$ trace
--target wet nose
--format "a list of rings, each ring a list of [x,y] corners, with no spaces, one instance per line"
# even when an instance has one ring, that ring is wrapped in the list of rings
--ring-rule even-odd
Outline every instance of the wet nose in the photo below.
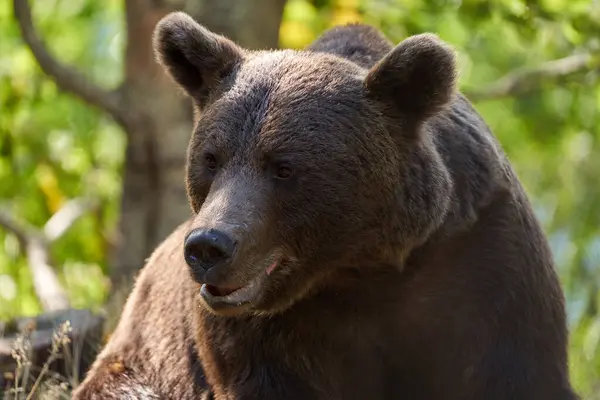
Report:
[[[231,257],[234,249],[234,241],[226,234],[220,231],[213,229],[196,229],[189,234],[184,244],[184,253],[185,259],[188,265],[193,268],[201,268],[206,271],[225,260]]]

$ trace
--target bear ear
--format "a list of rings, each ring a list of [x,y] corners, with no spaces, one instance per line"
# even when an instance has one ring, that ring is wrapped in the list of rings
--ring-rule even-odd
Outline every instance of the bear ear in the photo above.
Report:
[[[221,78],[232,72],[233,68],[244,59],[244,51],[229,39],[213,33],[193,20],[190,16],[182,12],[173,12],[163,18],[157,25],[154,31],[153,40],[154,51],[157,58],[172,78],[200,105],[204,103],[211,91],[218,83]]]
[[[399,114],[409,124],[419,124],[445,108],[451,101],[455,91],[456,81],[456,59],[454,51],[434,34],[427,33],[413,36],[406,39],[399,44],[374,66],[367,75],[364,82],[367,94],[370,98],[383,103],[394,112]]]

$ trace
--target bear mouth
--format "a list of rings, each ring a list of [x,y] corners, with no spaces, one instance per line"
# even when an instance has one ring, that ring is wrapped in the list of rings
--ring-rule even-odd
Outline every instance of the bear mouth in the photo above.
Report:
[[[200,291],[201,297],[209,308],[217,312],[227,310],[252,306],[261,293],[265,281],[268,277],[281,263],[282,259],[271,257],[263,263],[267,268],[262,268],[260,273],[246,284],[242,286],[234,287],[219,287],[207,284],[202,285]]]

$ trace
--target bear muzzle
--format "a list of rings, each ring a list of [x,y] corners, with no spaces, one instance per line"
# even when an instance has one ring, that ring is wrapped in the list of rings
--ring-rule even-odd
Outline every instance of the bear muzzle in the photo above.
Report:
[[[184,258],[189,267],[192,278],[201,285],[200,295],[203,301],[207,307],[216,312],[235,309],[236,313],[250,306],[255,305],[260,301],[261,294],[267,284],[266,280],[282,261],[282,254],[278,251],[272,251],[266,256],[258,257],[258,261],[250,261],[258,255],[253,251],[247,252],[239,248],[234,237],[223,229],[211,228],[196,228],[189,233],[184,242]]]
[[[235,311],[236,312],[241,312],[249,308],[252,308],[260,304],[261,296],[267,285],[269,276],[282,261],[279,257],[274,254],[251,268],[253,271],[258,270],[257,274],[243,285],[239,286],[218,286],[210,283],[210,279],[202,284],[200,291],[201,297],[206,306],[213,311],[218,313]]]

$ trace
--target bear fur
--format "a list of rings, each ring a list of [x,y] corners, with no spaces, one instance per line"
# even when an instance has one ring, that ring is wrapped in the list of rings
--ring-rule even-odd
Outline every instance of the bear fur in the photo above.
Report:
[[[524,191],[495,137],[465,97],[457,92],[454,50],[431,33],[409,37],[395,47],[374,28],[358,24],[331,29],[305,50],[249,51],[202,27],[184,13],[172,13],[157,25],[154,43],[159,61],[194,102],[198,115],[188,152],[187,187],[193,215],[156,249],[140,273],[117,328],[73,398],[78,399],[116,399],[127,398],[244,400],[255,399],[461,399],[564,400],[577,398],[569,383],[564,301],[548,244]],[[189,238],[199,229],[218,229],[232,238],[236,251],[208,270],[187,254]]]

